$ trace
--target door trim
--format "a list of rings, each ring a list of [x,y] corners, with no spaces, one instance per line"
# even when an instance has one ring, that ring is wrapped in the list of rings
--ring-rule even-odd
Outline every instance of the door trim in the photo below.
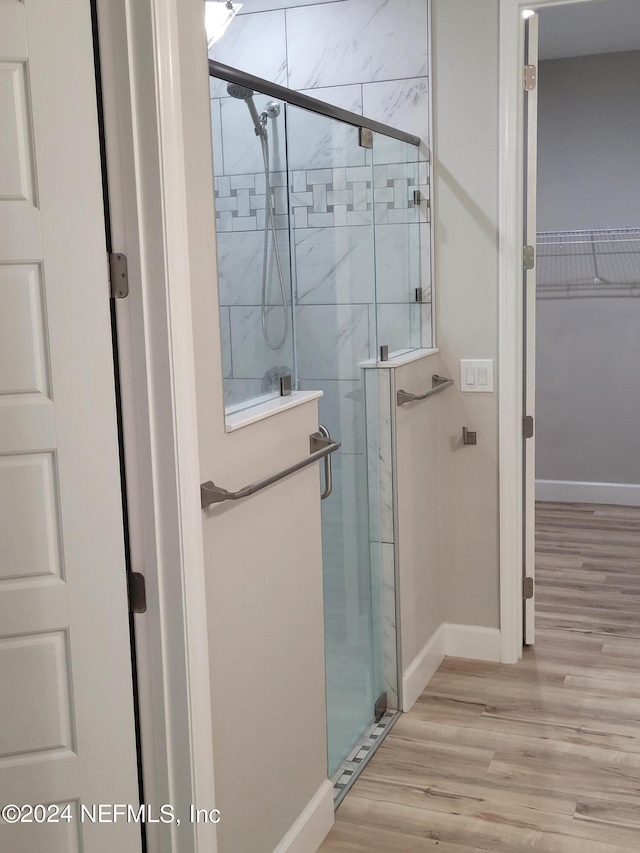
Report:
[[[499,41],[500,68],[499,73],[499,283],[498,351],[499,355],[499,456],[500,602],[501,654],[503,663],[516,663],[522,655],[523,482],[522,426],[523,406],[523,314],[522,273],[524,177],[523,168],[524,136],[524,89],[522,83],[524,59],[524,21],[521,11],[528,9],[539,11],[547,7],[595,0],[500,0]]]
[[[117,303],[122,389],[123,420],[133,569],[145,573],[147,588],[147,614],[135,616],[139,672],[143,766],[147,803],[174,805],[182,826],[149,827],[149,848],[157,853],[215,853],[218,842],[214,823],[189,823],[189,804],[208,810],[215,808],[210,684],[195,387],[190,288],[190,247],[187,219],[183,98],[192,96],[194,67],[202,51],[203,88],[208,87],[205,35],[200,4],[178,0],[97,0],[102,66],[105,128],[114,248],[128,256],[130,295]]]
[[[112,347],[114,366],[114,383],[122,511],[125,564],[128,597],[131,593],[131,581],[132,573],[129,514],[124,445],[121,376],[116,305],[112,297],[109,302]],[[110,260],[112,249],[112,234],[109,189],[109,172],[107,163],[106,148],[104,105],[98,20],[97,0],[90,0],[93,52],[96,92],[96,99],[105,228],[105,248]],[[139,797],[139,804],[146,803],[143,772],[140,721],[138,658],[135,629],[135,619],[129,599],[129,631],[131,655],[132,684]],[[142,853],[148,853],[147,826],[143,821],[140,825]]]

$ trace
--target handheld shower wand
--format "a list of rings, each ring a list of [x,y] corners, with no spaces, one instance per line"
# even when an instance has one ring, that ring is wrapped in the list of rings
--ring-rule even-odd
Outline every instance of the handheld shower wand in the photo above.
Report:
[[[283,346],[287,338],[289,326],[285,281],[278,247],[273,202],[271,196],[269,152],[267,122],[269,118],[276,118],[280,112],[280,104],[276,101],[270,101],[262,113],[258,114],[251,89],[236,83],[228,83],[227,92],[232,97],[246,102],[254,125],[254,132],[260,139],[262,149],[265,177],[265,219],[261,309],[263,335],[266,343],[272,350],[278,350]],[[284,315],[284,327],[282,335],[276,343],[271,340],[267,327],[267,287],[269,262],[269,235],[271,231]]]
[[[263,128],[253,97],[254,94],[252,90],[239,84],[228,83],[227,88],[228,94],[232,97],[240,100],[244,100],[248,108],[254,124],[254,130],[257,136],[261,136]]]

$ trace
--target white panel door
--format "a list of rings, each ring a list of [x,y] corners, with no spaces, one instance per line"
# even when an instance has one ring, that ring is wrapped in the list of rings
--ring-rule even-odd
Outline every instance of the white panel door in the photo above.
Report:
[[[524,244],[536,247],[537,233],[536,220],[537,170],[537,77],[538,55],[538,14],[528,17],[525,23],[525,63],[536,68],[536,79],[534,87],[525,93],[525,176]],[[523,509],[524,531],[524,579],[529,578],[533,584],[534,595],[524,601],[524,642],[530,646],[535,641],[535,437],[524,439],[523,455],[524,469],[524,505]],[[523,406],[524,414],[535,418],[536,303],[536,271],[535,267],[524,271],[524,393]]]
[[[0,510],[0,804],[71,804],[73,820],[45,824],[0,822],[0,850],[15,853],[137,853],[140,849],[140,827],[132,823],[82,823],[78,804],[138,803],[137,773],[113,371],[90,11],[89,0],[2,0],[0,8]]]

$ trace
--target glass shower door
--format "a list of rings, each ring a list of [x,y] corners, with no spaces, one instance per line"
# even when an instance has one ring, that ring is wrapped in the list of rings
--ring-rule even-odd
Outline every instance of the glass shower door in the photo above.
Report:
[[[374,242],[372,194],[373,174],[371,151],[360,146],[358,128],[287,105],[287,156],[289,173],[290,243],[292,248],[294,313],[298,386],[301,390],[320,389],[324,393],[319,402],[320,420],[343,445],[333,458],[333,493],[322,504],[329,774],[333,777],[375,720],[375,704],[383,690],[381,635],[375,598],[380,585],[372,576],[364,374],[360,364],[376,354]]]
[[[213,77],[209,79],[213,144],[216,227],[225,405],[227,416],[247,407],[263,403],[280,395],[280,379],[295,374],[292,310],[285,130],[285,116],[281,104],[267,96]],[[257,116],[264,116],[263,136],[257,135],[249,103]]]
[[[373,199],[375,226],[375,261],[376,265],[377,331],[379,346],[387,346],[390,357],[423,346],[422,327],[425,310],[430,311],[430,294],[422,285],[421,256],[428,256],[426,252],[421,252],[421,239],[425,237],[420,210],[421,202],[420,185],[427,181],[420,173],[427,165],[419,162],[419,152],[416,146],[375,132],[373,142]],[[425,327],[431,325],[425,317]]]

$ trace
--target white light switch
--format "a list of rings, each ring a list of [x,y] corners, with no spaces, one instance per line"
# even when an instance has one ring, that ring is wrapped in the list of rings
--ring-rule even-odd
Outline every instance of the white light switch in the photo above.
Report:
[[[494,392],[493,360],[473,360],[460,360],[460,390],[464,392]]]

